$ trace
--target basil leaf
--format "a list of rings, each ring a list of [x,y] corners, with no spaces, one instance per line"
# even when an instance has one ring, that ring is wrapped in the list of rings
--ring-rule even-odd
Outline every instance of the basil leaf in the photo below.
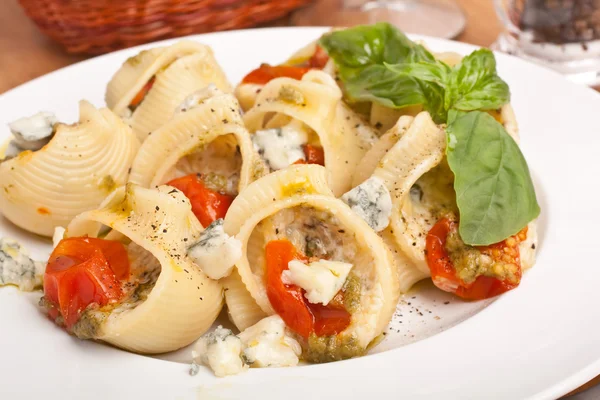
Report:
[[[401,108],[413,105],[424,105],[425,110],[429,111],[435,121],[441,124],[446,118],[444,104],[444,92],[442,87],[436,84],[418,80],[411,77],[395,73],[383,65],[372,65],[349,77],[342,68],[341,76],[345,76],[345,93],[353,101],[374,101],[390,108]]]
[[[438,84],[444,87],[452,70],[445,64],[437,60],[433,62],[424,62],[393,64],[384,63],[386,67],[399,75],[405,75],[424,81]]]
[[[346,78],[344,89],[347,95],[354,101],[376,101],[387,107],[396,108],[420,104],[425,100],[418,82],[410,77],[402,77],[386,68],[384,65],[372,65],[355,74],[354,76],[350,76],[342,69],[339,73]]]
[[[444,123],[447,119],[447,111],[444,105],[444,98],[445,92],[443,87],[437,84],[418,81],[425,101],[422,103],[424,110],[428,111],[435,123],[440,124]]]
[[[540,210],[527,164],[518,146],[502,126],[486,112],[473,111],[465,114],[455,112],[449,117],[455,119],[447,128],[448,141],[447,154],[448,163],[455,176],[454,184],[460,216],[459,233],[464,242],[471,245],[487,245],[499,242],[518,232],[539,215]]]
[[[409,39],[398,29],[387,23],[378,23],[371,25],[363,25],[325,34],[319,41],[320,46],[324,48],[328,54],[335,62],[338,67],[355,68],[363,68],[373,64],[398,63],[405,60],[412,62],[429,60],[433,62],[434,58],[423,46],[416,44]]]
[[[510,92],[507,84],[497,75],[496,66],[496,61],[493,53],[487,49],[480,49],[467,56],[457,65],[453,68],[448,80],[445,101],[445,105],[446,109],[454,108],[465,111],[476,110],[486,110],[497,109],[510,101]]]

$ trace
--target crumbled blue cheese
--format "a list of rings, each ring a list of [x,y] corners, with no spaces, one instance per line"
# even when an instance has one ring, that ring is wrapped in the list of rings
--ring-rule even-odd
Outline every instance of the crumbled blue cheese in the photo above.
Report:
[[[291,126],[287,126],[282,128],[276,128],[257,131],[252,138],[254,147],[272,170],[279,170],[287,167],[297,161],[306,159],[304,154],[303,145],[307,144],[308,138],[307,133],[300,129]]]
[[[274,315],[263,319],[254,325],[248,328],[238,335],[243,344],[243,357],[247,363],[254,367],[282,367],[295,366],[298,364],[302,349],[299,343],[293,338],[289,334],[286,330],[286,325],[279,315]]]
[[[13,240],[7,239],[0,239],[0,286],[7,285],[13,285],[18,286],[21,291],[33,291],[34,289],[41,288],[46,264],[35,261],[30,258],[27,251],[21,247],[19,243]]]
[[[195,356],[195,360],[210,367],[218,377],[237,374],[248,368],[241,358],[242,346],[242,341],[228,329],[218,326],[216,330],[206,335],[199,339],[196,345]]]
[[[223,228],[223,219],[218,219],[209,225],[201,234],[198,241],[188,249],[188,255],[210,279],[220,279],[229,275],[235,264],[242,257],[242,243],[234,237],[227,235]]]
[[[284,321],[277,314],[263,319],[236,336],[231,331],[220,326],[214,331],[199,339],[193,352],[194,362],[199,362],[208,366],[220,377],[240,373],[249,367],[284,367],[297,365],[302,351],[300,344],[292,337],[286,329]]]
[[[384,230],[389,225],[392,209],[392,201],[390,193],[382,180],[376,177],[372,177],[343,195],[341,198],[354,212],[364,220],[377,232]]]
[[[342,288],[353,265],[348,263],[336,261],[320,260],[309,264],[305,264],[297,260],[293,260],[288,263],[288,270],[283,271],[281,276],[283,283],[296,285],[305,290],[305,296],[310,303],[327,305]]]
[[[213,84],[209,84],[208,86],[202,89],[196,91],[187,96],[181,104],[177,108],[176,112],[184,112],[196,106],[206,99],[214,96],[222,92]]]
[[[8,124],[13,136],[12,143],[21,150],[30,150],[34,151],[40,149],[51,140],[54,130],[54,126],[58,121],[54,114],[49,112],[40,112],[30,117],[24,117],[16,120]]]
[[[8,144],[3,156],[6,160],[7,159],[13,158],[19,155],[24,150],[17,146],[15,142],[11,140]]]

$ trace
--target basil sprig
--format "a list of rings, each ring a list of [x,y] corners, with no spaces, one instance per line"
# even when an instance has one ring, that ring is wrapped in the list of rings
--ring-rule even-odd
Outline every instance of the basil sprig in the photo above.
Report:
[[[336,64],[346,97],[353,101],[372,101],[394,109],[421,104],[437,123],[447,123],[447,156],[449,165],[455,176],[454,184],[460,216],[459,232],[464,242],[471,245],[487,245],[496,243],[518,232],[529,222],[539,215],[540,210],[526,162],[518,146],[500,123],[488,114],[480,111],[497,109],[510,101],[510,92],[507,84],[497,75],[495,56],[487,48],[474,51],[455,66],[451,67],[436,59],[422,46],[413,42],[393,26],[385,22],[328,33],[319,42]]]
[[[455,176],[454,184],[460,216],[459,232],[463,241],[472,245],[486,245],[499,242],[507,237],[515,234],[534,218],[538,216],[540,211],[527,164],[516,142],[492,116],[487,113],[479,111],[471,111],[455,117],[447,128],[448,143],[447,150],[448,163]]]

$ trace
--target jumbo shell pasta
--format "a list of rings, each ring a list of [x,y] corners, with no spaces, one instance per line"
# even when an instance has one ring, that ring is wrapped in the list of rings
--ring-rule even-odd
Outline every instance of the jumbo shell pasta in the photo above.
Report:
[[[264,84],[241,82],[236,87],[234,93],[244,111],[246,111],[253,107],[260,92],[262,91]],[[311,58],[317,49],[317,41],[313,41],[297,51],[281,65],[288,66],[295,66],[304,64]],[[335,76],[335,66],[333,60],[329,60],[322,70],[323,71],[333,77]]]
[[[249,185],[234,201],[225,220],[225,230],[243,243],[243,256],[236,265],[240,277],[251,297],[265,314],[273,315],[275,311],[267,295],[265,279],[265,245],[271,239],[285,237],[297,244],[306,239],[303,235],[318,235],[317,231],[308,231],[307,224],[302,218],[321,218],[317,225],[323,224],[324,234],[339,234],[342,241],[330,249],[336,254],[330,257],[335,260],[343,255],[353,266],[352,272],[354,281],[359,289],[355,293],[355,306],[350,325],[343,331],[332,337],[324,338],[312,336],[305,345],[305,358],[315,361],[329,361],[362,354],[370,343],[380,334],[391,318],[398,299],[398,282],[392,255],[380,238],[342,202],[334,197],[328,185],[326,172],[323,167],[310,165],[292,167],[272,173]],[[291,222],[286,229],[278,228],[277,217]],[[337,231],[328,230],[328,224],[336,224]],[[239,308],[227,302],[230,312]],[[324,243],[332,244],[329,239],[323,238]]]
[[[350,189],[352,176],[355,167],[375,141],[377,137],[374,130],[367,124],[342,101],[342,94],[332,77],[321,71],[313,70],[306,73],[300,81],[289,78],[278,78],[269,82],[260,93],[254,106],[244,117],[244,122],[251,133],[267,128],[277,128],[289,124],[300,123],[315,132],[323,149],[325,166],[329,174],[329,182],[335,196],[340,195]]]
[[[421,112],[415,118],[403,116],[392,129],[382,136],[381,141],[365,156],[354,179],[355,186],[371,176],[381,179],[392,195],[393,209],[388,228],[381,235],[397,257],[398,272],[401,278],[400,288],[404,293],[416,282],[431,275],[425,255],[425,240],[428,233],[441,214],[456,209],[455,196],[453,188],[454,178],[445,159],[446,137],[444,130],[435,124],[427,112]],[[527,239],[519,245],[523,270],[533,266],[535,255],[533,243],[537,240],[535,222],[528,224]],[[510,135],[516,135],[516,129]],[[507,112],[511,115],[509,107]]]
[[[225,92],[230,92],[232,89],[224,73],[216,61],[210,47],[191,41],[181,41],[173,45],[142,51],[138,55],[127,60],[115,74],[108,84],[105,97],[107,105],[116,113],[125,117],[137,136],[142,141],[152,132],[170,119],[177,108],[189,93],[202,88],[212,83]],[[153,84],[141,102],[132,113],[128,109],[135,97],[154,77]]]
[[[213,172],[227,178],[230,190],[236,194],[250,182],[260,165],[252,146],[249,134],[244,126],[239,110],[239,104],[233,95],[224,93],[215,87],[206,87],[195,95],[196,103],[183,110],[176,112],[172,118],[144,141],[133,163],[129,181],[145,187],[154,187],[186,174]]]
[[[74,216],[97,207],[112,190],[127,181],[128,170],[139,147],[139,143],[129,127],[109,109],[96,109],[89,102],[81,101],[79,122],[72,125],[59,124],[55,126],[55,134],[51,141],[41,149],[34,152],[26,151],[14,158],[0,163],[0,208],[7,219],[24,229],[43,236],[52,236],[55,227],[67,225]]]
[[[160,353],[175,350],[191,343],[210,327],[222,308],[222,285],[208,278],[187,256],[187,246],[197,240],[203,229],[191,211],[190,203],[182,193],[168,186],[162,186],[157,189],[147,189],[131,184],[115,191],[99,209],[83,213],[73,220],[66,232],[67,238],[84,236],[97,237],[103,224],[113,229],[107,238],[119,239],[134,248],[132,264],[141,264],[140,268],[148,268],[153,261],[160,263],[160,273],[147,297],[132,304],[125,302],[112,309],[91,310],[84,314],[73,330],[79,336],[101,340],[131,351],[143,353]]]

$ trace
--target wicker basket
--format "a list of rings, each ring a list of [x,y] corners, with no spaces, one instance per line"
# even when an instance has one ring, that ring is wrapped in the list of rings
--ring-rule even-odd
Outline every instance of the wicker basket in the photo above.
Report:
[[[283,17],[296,8],[311,2],[311,0],[19,0],[29,17],[37,24],[41,31],[64,46],[68,52],[98,54],[164,38],[184,36],[189,34],[250,27]]]

